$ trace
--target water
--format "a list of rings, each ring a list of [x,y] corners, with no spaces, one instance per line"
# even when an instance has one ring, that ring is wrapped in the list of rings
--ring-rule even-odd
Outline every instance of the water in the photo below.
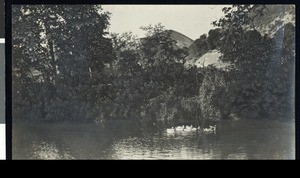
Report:
[[[172,134],[167,134],[164,129],[160,129],[150,128],[146,130],[142,130],[135,124],[130,124],[126,121],[119,121],[117,122],[109,123],[104,126],[84,123],[54,123],[40,124],[17,123],[13,125],[13,159],[295,159],[295,124],[275,121],[223,121],[218,124],[217,135],[200,135],[195,132]]]

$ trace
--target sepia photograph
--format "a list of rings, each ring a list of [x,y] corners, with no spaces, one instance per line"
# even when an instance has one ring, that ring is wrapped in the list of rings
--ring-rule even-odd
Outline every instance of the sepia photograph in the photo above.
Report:
[[[12,159],[41,160],[85,160],[89,159],[104,160],[236,160],[295,159],[295,31],[295,4],[278,4],[186,5],[111,5],[105,4],[59,5],[25,4],[12,6],[11,46],[12,58]]]

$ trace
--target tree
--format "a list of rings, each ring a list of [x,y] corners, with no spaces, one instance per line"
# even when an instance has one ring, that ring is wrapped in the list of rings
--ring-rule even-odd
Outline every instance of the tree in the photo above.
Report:
[[[221,38],[222,38],[221,29],[217,28],[215,29],[213,29],[208,32],[207,44],[208,48],[208,49],[213,50],[220,46]]]
[[[108,81],[105,68],[114,60],[113,50],[111,41],[105,37],[107,28],[109,24],[109,13],[102,11],[101,6],[89,5],[78,6],[68,5],[21,5],[13,7],[13,89],[14,96],[18,96],[19,100],[27,100],[40,108],[42,118],[48,117],[50,112],[56,112],[55,110],[65,103],[70,103],[75,100],[80,100],[84,102],[89,102],[93,95],[105,96],[105,92],[99,92],[94,90],[100,88],[93,86],[100,80],[104,83]],[[21,84],[26,84],[26,87],[21,87]],[[106,88],[101,88],[102,91]]]
[[[136,72],[140,72],[141,70],[140,60],[138,52],[138,40],[136,36],[134,36],[130,31],[129,33],[125,33],[120,35],[118,34],[112,34],[112,38],[113,42],[114,52],[118,60],[114,61],[116,62],[115,66],[117,71],[118,71],[118,74],[132,76]]]
[[[231,7],[223,9],[225,16],[218,21],[214,22],[214,25],[221,28],[224,32],[222,38],[222,42],[219,47],[223,54],[221,61],[233,63],[234,69],[232,79],[228,84],[233,86],[230,95],[235,96],[232,106],[236,108],[236,112],[242,117],[255,118],[277,118],[289,115],[291,103],[287,101],[286,97],[292,98],[293,94],[286,92],[293,87],[293,75],[288,71],[293,71],[294,57],[294,28],[292,24],[287,24],[278,30],[274,37],[268,35],[262,36],[256,29],[253,22],[268,12],[268,7],[264,5],[235,5]],[[283,29],[287,29],[286,33],[283,33]]]
[[[172,39],[171,36],[171,32],[170,30],[166,30],[161,24],[158,24],[154,26],[154,27],[150,25],[145,27],[140,28],[146,32],[146,37],[142,39],[141,40],[142,45],[141,45],[140,49],[142,57],[150,67],[152,66],[170,63],[168,64],[176,63],[180,63],[184,64],[184,60],[187,55],[187,50],[179,48],[176,48],[176,40]]]

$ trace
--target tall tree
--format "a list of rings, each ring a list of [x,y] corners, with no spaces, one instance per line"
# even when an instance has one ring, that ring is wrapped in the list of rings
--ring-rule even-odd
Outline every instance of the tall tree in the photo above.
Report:
[[[224,31],[220,48],[223,55],[220,59],[226,62],[231,62],[234,66],[234,70],[231,74],[235,75],[229,83],[236,87],[232,87],[231,95],[237,96],[232,104],[236,106],[239,113],[242,117],[259,118],[267,118],[282,117],[291,111],[287,108],[292,104],[283,98],[290,96],[291,99],[294,94],[286,92],[294,86],[292,84],[293,76],[290,71],[293,71],[294,57],[294,26],[291,24],[282,25],[274,36],[268,35],[262,36],[256,29],[254,22],[256,19],[260,18],[268,13],[268,6],[262,5],[234,5],[231,7],[223,7],[224,17],[214,23],[214,25],[220,28]],[[283,33],[285,28],[287,32]]]
[[[112,45],[111,41],[106,37],[109,18],[109,13],[102,10],[101,6],[91,5],[83,5],[78,6],[74,5],[18,5],[13,7],[13,80],[14,84],[13,88],[15,96],[23,100],[27,99],[31,102],[34,102],[41,107],[42,112],[46,112],[45,105],[55,101],[59,98],[65,102],[69,102],[74,99],[85,100],[95,93],[95,87],[89,87],[91,83],[95,84],[95,82],[100,80],[107,81],[104,68],[114,60]],[[21,83],[26,85],[21,87]]]

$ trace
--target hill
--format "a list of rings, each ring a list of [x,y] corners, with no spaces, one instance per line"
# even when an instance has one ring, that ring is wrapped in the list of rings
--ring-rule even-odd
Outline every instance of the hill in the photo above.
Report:
[[[266,9],[263,11],[263,15],[256,18],[253,20],[254,29],[260,32],[262,36],[266,35],[273,38],[280,28],[289,23],[293,24],[295,26],[295,5],[266,5]],[[206,34],[202,35],[200,38],[196,39],[189,49],[189,55],[186,60],[186,66],[192,66],[196,65],[198,67],[204,67],[209,65],[213,65],[218,68],[222,68],[229,64],[222,63],[218,58],[223,55],[217,51],[214,49],[210,49],[209,44],[207,44],[207,41],[212,41],[207,38],[210,38],[212,32],[215,37],[214,38],[215,42],[219,41],[221,36],[216,35],[216,33],[223,33],[217,29],[212,29],[207,36]],[[253,17],[258,14],[254,10],[249,15]],[[245,27],[245,29],[254,30],[249,27]]]
[[[195,41],[185,35],[176,31],[172,30],[169,30],[171,38],[177,41],[177,46],[181,48],[185,48],[183,47],[189,48],[194,42]]]

